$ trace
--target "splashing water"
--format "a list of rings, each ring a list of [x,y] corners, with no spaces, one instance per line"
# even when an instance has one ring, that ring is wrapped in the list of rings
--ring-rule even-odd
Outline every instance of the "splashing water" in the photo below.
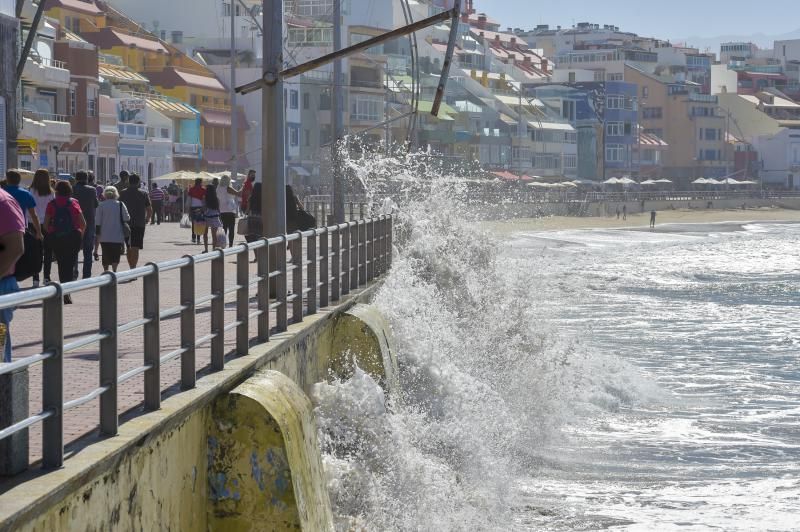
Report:
[[[548,312],[538,301],[559,296],[551,285],[542,285],[527,259],[510,255],[478,229],[461,199],[465,191],[451,180],[428,174],[425,193],[402,203],[402,210],[396,217],[397,253],[391,271],[373,303],[389,322],[396,340],[402,392],[389,398],[370,377],[361,371],[345,382],[317,385],[314,395],[332,502],[342,530],[512,530],[517,478],[533,473],[542,461],[537,449],[559,437],[559,428],[580,408],[613,410],[636,395],[635,377],[625,364],[613,359],[586,356],[579,342],[557,336],[549,324]],[[361,159],[356,165],[360,181],[368,185],[372,177],[411,176],[419,161],[411,159]],[[419,182],[409,186],[419,191]]]

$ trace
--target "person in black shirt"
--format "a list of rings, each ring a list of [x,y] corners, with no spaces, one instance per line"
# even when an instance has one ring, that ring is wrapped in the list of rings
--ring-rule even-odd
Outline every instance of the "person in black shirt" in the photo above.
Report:
[[[97,197],[96,189],[92,186],[88,186],[88,174],[84,171],[78,171],[75,176],[76,184],[73,190],[73,196],[79,203],[82,212],[86,221],[86,229],[83,235],[82,245],[83,255],[83,264],[82,273],[84,279],[92,277],[92,265],[95,237],[96,233],[95,220],[95,216],[96,210],[99,204]],[[77,260],[75,263],[74,279],[78,279]]]
[[[141,178],[136,174],[131,174],[128,179],[129,183],[128,188],[123,191],[120,195],[120,201],[125,204],[130,216],[130,225],[131,235],[128,245],[127,259],[129,264],[130,269],[135,269],[138,263],[140,250],[143,249],[143,244],[145,231],[145,227],[152,217],[153,211],[148,194],[140,188]]]

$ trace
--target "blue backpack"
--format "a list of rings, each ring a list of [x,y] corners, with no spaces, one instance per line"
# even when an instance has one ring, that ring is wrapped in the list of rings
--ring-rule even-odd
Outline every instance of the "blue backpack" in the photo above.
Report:
[[[66,204],[62,206],[55,205],[55,213],[51,225],[53,229],[52,234],[56,237],[64,237],[70,235],[75,229],[71,213],[72,199],[68,199]]]

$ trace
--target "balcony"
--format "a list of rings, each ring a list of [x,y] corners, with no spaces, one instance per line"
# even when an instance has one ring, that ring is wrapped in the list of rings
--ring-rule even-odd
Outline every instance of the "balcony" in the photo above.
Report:
[[[704,103],[717,104],[718,102],[718,96],[714,95],[703,94],[695,92],[691,92],[693,93],[689,93],[689,101],[694,102]]]
[[[27,110],[23,110],[23,126],[22,137],[34,138],[41,142],[62,143],[71,141],[71,125],[68,117],[63,115],[50,114]]]
[[[66,64],[62,61],[55,60],[38,57],[31,57],[26,61],[23,73],[23,77],[26,82],[38,87],[46,87],[60,89],[68,89],[70,86],[70,71],[66,68]]]
[[[186,158],[195,159],[199,158],[200,154],[200,144],[180,143],[173,143],[173,151],[174,157],[179,158]]]

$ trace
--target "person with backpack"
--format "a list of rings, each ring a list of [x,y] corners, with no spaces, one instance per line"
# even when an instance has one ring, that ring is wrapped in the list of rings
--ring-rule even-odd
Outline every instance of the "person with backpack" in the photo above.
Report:
[[[75,176],[76,180],[76,184],[73,190],[73,196],[78,202],[86,223],[86,229],[83,234],[82,248],[83,254],[83,264],[82,273],[84,279],[92,277],[92,265],[93,253],[95,245],[95,226],[96,210],[99,204],[95,187],[89,184],[89,177],[86,171],[78,171]],[[78,278],[77,263],[73,277]]]
[[[58,265],[59,281],[62,284],[73,281],[74,272],[83,240],[83,235],[86,229],[86,221],[81,210],[80,205],[72,196],[73,189],[68,181],[58,181],[55,190],[56,198],[47,205],[44,225],[47,232],[46,243],[53,251]],[[64,295],[64,304],[72,304],[70,295]]]

